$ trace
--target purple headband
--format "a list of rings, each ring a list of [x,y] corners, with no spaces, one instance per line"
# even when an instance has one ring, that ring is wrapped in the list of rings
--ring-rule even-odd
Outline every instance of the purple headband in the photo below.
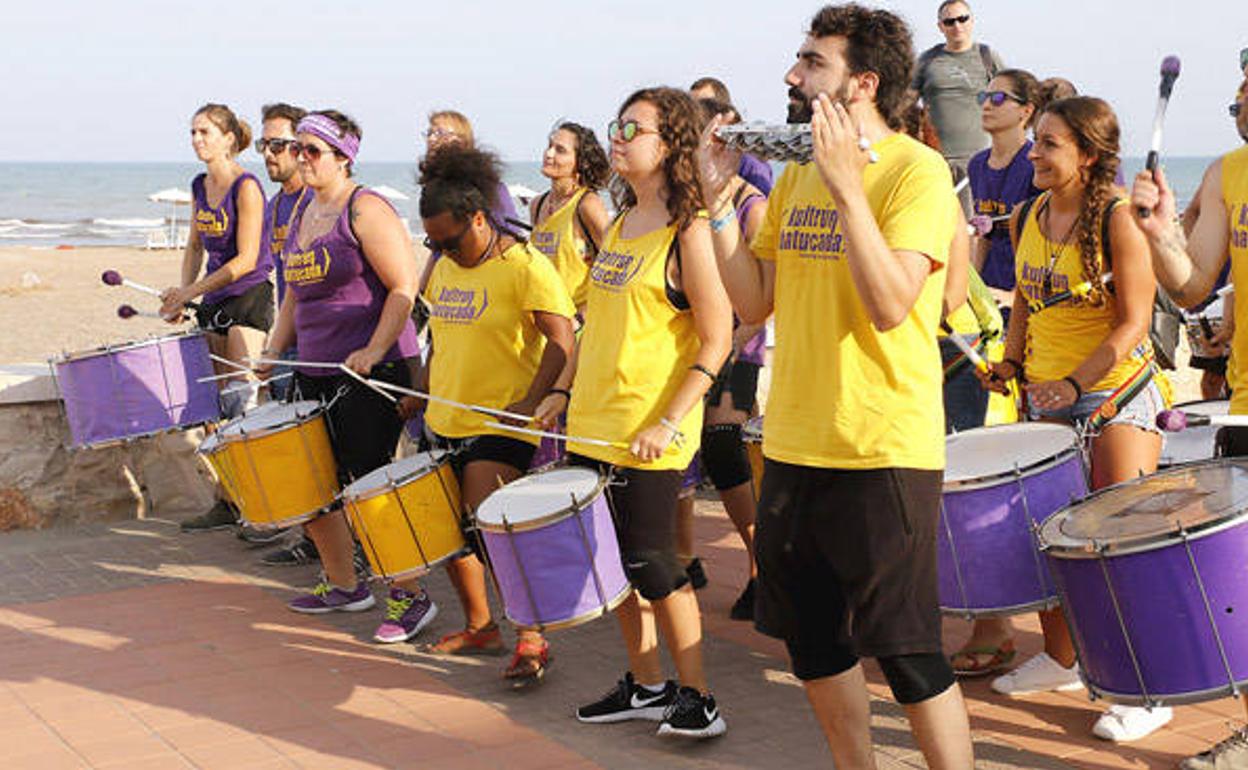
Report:
[[[308,133],[320,138],[351,161],[353,162],[359,150],[359,138],[349,134],[341,134],[338,125],[329,117],[319,113],[313,113],[306,116],[297,124],[296,133]]]

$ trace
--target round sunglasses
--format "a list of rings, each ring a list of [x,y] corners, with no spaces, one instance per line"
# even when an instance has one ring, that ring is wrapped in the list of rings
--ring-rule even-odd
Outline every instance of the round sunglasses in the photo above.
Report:
[[[630,142],[639,135],[644,134],[660,134],[659,130],[641,126],[636,120],[630,120],[623,122],[616,120],[612,120],[608,125],[607,134],[610,141],[615,141]]]

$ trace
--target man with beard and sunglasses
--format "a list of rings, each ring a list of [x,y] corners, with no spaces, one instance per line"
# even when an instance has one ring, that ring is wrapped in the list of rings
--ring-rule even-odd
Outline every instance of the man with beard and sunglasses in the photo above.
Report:
[[[816,14],[785,81],[790,87],[789,122],[812,122],[814,163],[787,165],[769,199],[767,214],[752,243],[745,243],[727,191],[740,157],[713,137],[720,121],[714,119],[702,138],[700,169],[721,276],[738,315],[746,322],[760,322],[775,310],[776,347],[763,444],[765,460],[755,539],[758,574],[754,624],[760,631],[783,640],[839,768],[874,768],[868,699],[860,657],[876,657],[930,767],[963,770],[974,764],[967,714],[949,662],[942,653],[936,570],[936,535],[945,444],[941,400],[942,372],[936,338],[956,210],[949,171],[940,154],[899,132],[914,57],[909,29],[897,15],[852,4],[825,7]]]

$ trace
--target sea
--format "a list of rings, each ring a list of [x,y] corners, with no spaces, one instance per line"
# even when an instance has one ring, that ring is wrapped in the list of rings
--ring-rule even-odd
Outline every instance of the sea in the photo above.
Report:
[[[172,187],[189,191],[190,180],[204,168],[198,163],[27,163],[0,162],[0,244],[51,248],[79,246],[142,246],[159,242],[186,226],[190,207],[148,200],[152,194]],[[419,192],[413,163],[360,163],[355,170],[356,180],[370,187],[385,186],[400,193],[391,199],[416,235],[420,234],[420,221],[416,208]],[[1214,158],[1183,157],[1165,159],[1167,175],[1182,205],[1195,193],[1204,170]],[[523,187],[537,192],[549,186],[540,173],[540,161],[506,163],[503,180],[523,197]],[[266,195],[275,192],[278,186],[269,182],[260,163],[245,164],[266,186]],[[1124,158],[1123,170],[1128,180],[1143,166],[1143,158]],[[523,216],[528,208],[516,205]]]

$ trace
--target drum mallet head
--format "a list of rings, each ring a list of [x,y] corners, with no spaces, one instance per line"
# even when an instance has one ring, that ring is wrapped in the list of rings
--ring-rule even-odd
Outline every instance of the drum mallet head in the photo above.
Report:
[[[107,270],[102,273],[101,278],[102,282],[111,286],[119,286],[123,284],[123,279],[120,273],[115,270]]]
[[[117,308],[117,315],[123,319],[128,319],[139,315],[139,312],[134,307],[124,304]]]
[[[1168,432],[1178,432],[1184,430],[1188,425],[1187,415],[1182,410],[1164,410],[1158,414],[1156,421],[1157,426],[1162,430]]]

